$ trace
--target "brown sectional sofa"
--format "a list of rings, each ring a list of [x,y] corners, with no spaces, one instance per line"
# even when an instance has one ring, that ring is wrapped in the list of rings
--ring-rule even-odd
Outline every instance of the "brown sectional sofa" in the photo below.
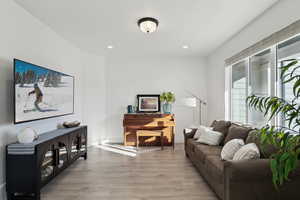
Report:
[[[225,200],[300,200],[300,169],[292,174],[291,181],[287,183],[278,191],[274,188],[272,181],[272,175],[269,164],[269,159],[265,158],[247,161],[222,161],[220,156],[222,148],[222,146],[210,146],[198,143],[193,137],[197,129],[192,129],[191,133],[184,131],[186,156],[191,160],[200,173],[220,199]],[[234,124],[230,126],[239,126]]]

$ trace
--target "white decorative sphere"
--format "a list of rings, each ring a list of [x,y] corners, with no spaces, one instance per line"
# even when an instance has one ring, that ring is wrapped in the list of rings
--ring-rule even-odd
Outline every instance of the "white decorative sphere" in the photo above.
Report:
[[[20,143],[30,143],[34,141],[38,136],[36,131],[31,128],[26,128],[22,130],[21,130],[17,136],[19,144]]]

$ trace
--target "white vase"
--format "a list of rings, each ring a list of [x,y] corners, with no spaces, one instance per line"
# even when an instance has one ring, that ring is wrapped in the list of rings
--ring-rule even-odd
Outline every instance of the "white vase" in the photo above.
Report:
[[[20,143],[31,143],[36,139],[38,138],[38,134],[37,133],[34,129],[30,128],[26,128],[22,130],[18,133],[17,137],[18,139],[19,144]]]

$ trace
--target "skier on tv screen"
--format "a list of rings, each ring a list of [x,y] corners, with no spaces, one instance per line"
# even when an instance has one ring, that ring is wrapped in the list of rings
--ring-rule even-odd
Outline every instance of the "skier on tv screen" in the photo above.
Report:
[[[39,106],[40,102],[41,104],[43,100],[43,94],[37,83],[35,83],[34,86],[34,90],[28,93],[28,97],[29,96],[33,94],[36,94],[36,99],[34,103],[36,109],[40,111],[42,111],[42,110]]]

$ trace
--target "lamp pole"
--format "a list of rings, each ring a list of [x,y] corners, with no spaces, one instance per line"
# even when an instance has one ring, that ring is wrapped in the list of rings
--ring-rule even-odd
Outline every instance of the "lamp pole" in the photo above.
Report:
[[[197,97],[195,97],[199,102],[199,116],[200,126],[202,123],[202,109],[201,111],[202,107],[202,103],[204,105],[208,104],[199,98]]]
[[[193,94],[191,94],[192,96],[198,100],[199,104],[199,121],[201,126],[202,122],[202,109],[201,111],[202,107],[202,103],[204,105],[207,105],[207,103],[197,96]]]
[[[199,122],[201,126],[202,122],[202,104],[205,105],[207,105],[207,103],[199,97],[191,92],[187,90],[185,91],[188,93],[199,102]]]

